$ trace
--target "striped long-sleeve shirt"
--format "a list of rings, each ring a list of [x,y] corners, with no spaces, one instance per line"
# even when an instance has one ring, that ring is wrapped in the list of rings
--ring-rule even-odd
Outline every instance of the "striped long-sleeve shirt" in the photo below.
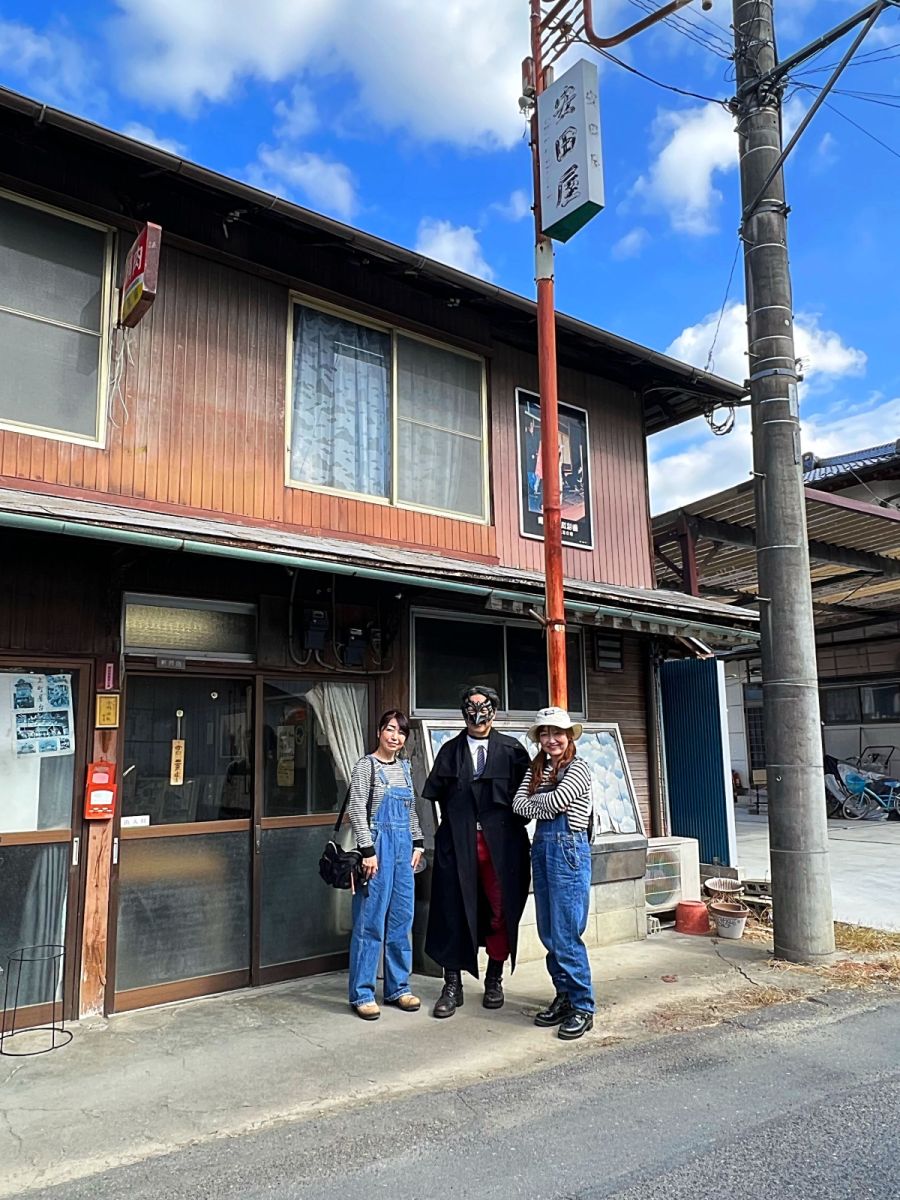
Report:
[[[550,820],[565,812],[571,832],[588,831],[592,807],[591,769],[585,761],[576,757],[564,769],[555,785],[551,785],[551,769],[548,765],[544,769],[541,790],[530,796],[528,790],[531,772],[527,773],[513,800],[513,808],[516,813],[528,819]]]
[[[356,763],[351,776],[348,812],[353,832],[358,848],[367,856],[374,853],[374,839],[366,812],[372,778],[373,767],[375,772],[370,821],[374,819],[386,791],[378,771],[383,772],[389,787],[407,787],[406,774],[401,761],[386,763],[379,761],[372,755],[366,755]],[[425,843],[414,803],[410,810],[410,830],[415,847],[422,848]]]

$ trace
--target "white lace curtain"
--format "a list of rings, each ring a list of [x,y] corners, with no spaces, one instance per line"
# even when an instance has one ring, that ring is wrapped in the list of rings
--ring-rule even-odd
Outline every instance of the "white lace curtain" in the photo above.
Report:
[[[366,753],[365,738],[365,722],[367,699],[367,690],[364,684],[324,681],[315,685],[306,695],[307,702],[313,711],[325,736],[339,783],[348,786],[354,764]]]

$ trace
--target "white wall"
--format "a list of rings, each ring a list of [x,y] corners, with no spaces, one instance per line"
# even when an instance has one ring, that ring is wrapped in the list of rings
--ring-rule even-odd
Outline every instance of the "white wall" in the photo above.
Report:
[[[747,665],[743,662],[725,662],[725,685],[728,731],[728,742],[732,769],[739,773],[743,787],[749,787],[750,774],[743,700],[743,685],[747,680]]]

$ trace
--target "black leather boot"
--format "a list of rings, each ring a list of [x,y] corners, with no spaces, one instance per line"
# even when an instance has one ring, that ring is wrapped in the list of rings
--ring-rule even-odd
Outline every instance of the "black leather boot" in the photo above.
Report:
[[[536,1014],[534,1020],[534,1024],[540,1027],[550,1027],[559,1025],[575,1012],[566,993],[558,993],[550,1005]]]
[[[502,1007],[505,999],[502,984],[504,962],[490,958],[485,976],[485,987],[482,1004],[485,1009],[498,1009]]]
[[[457,1009],[463,1006],[464,997],[461,973],[458,971],[444,970],[444,985],[440,996],[433,1010],[433,1016],[437,1018],[444,1018],[451,1017]]]

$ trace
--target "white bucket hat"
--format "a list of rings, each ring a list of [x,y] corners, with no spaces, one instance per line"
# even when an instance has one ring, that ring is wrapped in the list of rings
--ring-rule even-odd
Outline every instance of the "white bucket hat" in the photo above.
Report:
[[[583,725],[579,722],[573,722],[567,711],[560,708],[551,706],[539,710],[535,716],[535,722],[527,732],[527,737],[534,743],[538,743],[538,733],[541,727],[550,727],[562,729],[570,733],[573,740],[579,739],[583,731]]]

